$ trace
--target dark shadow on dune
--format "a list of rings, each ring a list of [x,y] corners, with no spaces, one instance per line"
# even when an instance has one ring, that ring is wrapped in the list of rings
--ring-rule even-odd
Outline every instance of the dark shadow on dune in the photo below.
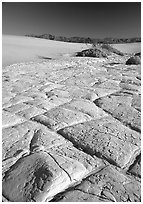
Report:
[[[51,60],[53,58],[42,56],[38,56],[39,59]]]
[[[114,62],[110,62],[112,63],[107,63],[112,66],[117,65],[122,63]]]

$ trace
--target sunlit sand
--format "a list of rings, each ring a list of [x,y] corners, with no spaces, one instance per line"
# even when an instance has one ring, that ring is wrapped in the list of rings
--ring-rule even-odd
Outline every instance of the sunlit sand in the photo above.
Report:
[[[3,35],[2,38],[2,62],[3,66],[4,66],[16,63],[25,62],[39,59],[44,58],[56,58],[65,55],[70,55],[78,51],[81,51],[82,49],[86,49],[91,46],[85,44],[79,43],[71,43],[55,41],[43,39],[34,38],[30,37],[19,36]]]
[[[124,53],[130,53],[130,54],[134,53],[141,52],[141,43],[139,42],[135,43],[130,43],[120,44],[116,44],[112,45],[113,47]]]
[[[65,42],[55,41],[44,39],[33,38],[31,37],[19,36],[3,35],[2,38],[2,62],[3,66],[9,65],[12,64],[24,62],[33,61],[40,59],[59,58],[57,57],[72,55],[76,52],[80,51],[84,49],[88,49],[92,46],[88,44],[76,43],[71,43]],[[141,50],[141,43],[129,43],[127,44],[117,44],[111,45],[115,48],[125,53],[133,53],[140,52]]]

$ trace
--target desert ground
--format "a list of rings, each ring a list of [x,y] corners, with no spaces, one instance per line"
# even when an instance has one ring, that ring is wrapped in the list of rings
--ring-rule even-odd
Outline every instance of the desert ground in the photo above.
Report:
[[[2,194],[4,202],[117,202],[141,202],[141,98],[141,65],[126,65],[127,59],[132,55],[141,51],[140,43],[112,45],[117,49],[127,54],[121,56],[114,54],[106,58],[80,57],[75,57],[75,53],[84,49],[90,48],[90,45],[52,41],[48,40],[16,36],[3,36],[3,51],[2,88],[2,180]]]

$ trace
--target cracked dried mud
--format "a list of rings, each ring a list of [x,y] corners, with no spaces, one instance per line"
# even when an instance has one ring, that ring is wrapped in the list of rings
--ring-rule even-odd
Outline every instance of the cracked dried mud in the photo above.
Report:
[[[37,62],[24,63],[11,65],[3,68],[3,79],[2,86],[3,90],[2,111],[2,148],[2,167],[3,165],[2,173],[3,177],[2,186],[2,195],[3,202],[46,202],[50,201],[57,202],[141,202],[141,80],[140,65],[125,65],[127,56],[111,56],[107,59],[102,59],[73,57],[50,60],[40,60]]]

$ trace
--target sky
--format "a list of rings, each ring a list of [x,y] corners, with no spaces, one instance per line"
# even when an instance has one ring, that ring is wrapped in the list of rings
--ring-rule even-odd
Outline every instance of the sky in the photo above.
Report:
[[[84,37],[98,38],[113,37],[122,38],[137,37],[141,37],[141,2],[38,2],[2,2],[2,33],[10,35],[43,34],[48,34],[59,35],[69,37],[75,36]]]

